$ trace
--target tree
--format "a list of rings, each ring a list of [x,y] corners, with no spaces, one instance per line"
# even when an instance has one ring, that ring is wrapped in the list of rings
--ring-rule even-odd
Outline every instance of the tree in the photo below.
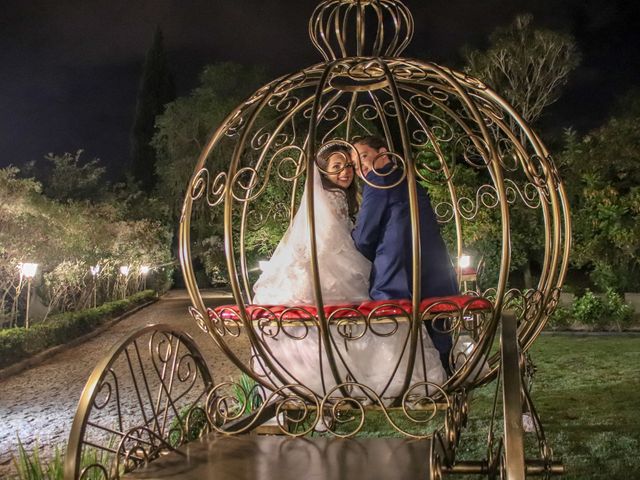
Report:
[[[527,14],[518,16],[510,26],[498,29],[490,36],[490,46],[486,51],[470,50],[464,52],[467,64],[465,70],[483,81],[507,100],[529,125],[534,123],[541,115],[546,107],[558,100],[571,72],[579,64],[580,56],[574,39],[570,35],[543,29],[533,29],[533,17]],[[537,242],[530,241],[539,235],[538,229],[534,228],[522,238],[531,246],[523,270],[525,288],[533,287],[533,278],[531,260],[540,254],[536,250]],[[516,131],[520,130],[520,142],[525,143],[524,132],[518,128],[512,118],[509,126]],[[530,223],[523,221],[522,225],[525,229]]]
[[[479,78],[505,98],[528,123],[533,123],[538,119],[545,108],[558,100],[571,72],[579,65],[580,58],[575,41],[570,35],[543,29],[534,29],[532,23],[533,17],[527,14],[518,16],[510,27],[498,29],[490,36],[490,46],[486,51],[468,50],[464,54],[467,65],[464,70]]]
[[[117,205],[87,201],[75,201],[68,199],[61,203],[42,194],[42,186],[33,179],[18,178],[19,170],[11,167],[0,170],[0,325],[4,323],[16,324],[19,303],[25,299],[19,295],[24,282],[19,276],[17,266],[22,262],[38,262],[42,281],[37,281],[36,292],[54,311],[74,309],[87,305],[95,286],[90,279],[89,266],[99,264],[101,268],[98,295],[100,299],[111,299],[119,295],[116,286],[121,276],[118,270],[120,265],[131,265],[135,276],[139,276],[139,265],[146,265],[159,267],[171,265],[171,231],[158,222],[145,219],[131,221],[123,216],[127,213]],[[156,271],[153,278],[166,281],[170,271]]]
[[[40,177],[43,187],[43,193],[50,198],[61,201],[80,200],[99,200],[103,195],[107,185],[104,180],[105,168],[100,166],[100,161],[96,158],[83,164],[80,159],[84,150],[78,150],[75,154],[65,153],[61,155],[49,153],[44,157],[48,164],[44,169],[46,173]]]
[[[198,157],[215,128],[219,126],[226,116],[262,84],[266,83],[266,74],[262,68],[229,63],[221,63],[205,67],[200,76],[200,85],[187,96],[181,97],[167,105],[166,111],[157,118],[157,129],[152,143],[158,155],[156,170],[158,181],[156,192],[160,200],[168,206],[173,225],[177,225],[177,220],[189,180],[193,172]],[[222,222],[213,209],[196,206],[192,220],[195,238],[200,238],[192,253],[195,258],[201,260],[209,273],[210,279],[216,277],[216,264],[220,263]],[[208,166],[216,172],[228,169],[228,163]],[[220,162],[228,162],[228,156],[220,155]]]
[[[568,130],[565,135],[565,148],[560,156],[562,177],[569,180],[566,182],[573,218],[574,244],[572,262],[574,267],[586,270],[593,284],[602,291],[612,287],[619,292],[640,290],[640,177],[637,153],[640,149],[640,91],[625,96],[627,107],[619,108],[617,114],[601,127],[580,138],[574,130]]]
[[[156,117],[164,111],[164,106],[175,98],[175,86],[169,68],[163,44],[163,38],[161,30],[157,27],[152,44],[146,55],[143,71],[138,93],[135,116],[131,137],[131,171],[135,180],[139,182],[142,189],[148,192],[152,190],[155,184],[156,152],[150,144],[153,137]]]
[[[189,179],[193,173],[196,160],[214,129],[223,121],[225,117],[264,82],[266,75],[262,68],[245,66],[231,63],[221,63],[205,67],[200,76],[200,85],[187,96],[181,97],[167,105],[166,111],[157,119],[157,128],[152,144],[156,150],[158,157],[156,172],[158,179],[158,195],[173,207],[173,212],[177,214],[183,199]]]

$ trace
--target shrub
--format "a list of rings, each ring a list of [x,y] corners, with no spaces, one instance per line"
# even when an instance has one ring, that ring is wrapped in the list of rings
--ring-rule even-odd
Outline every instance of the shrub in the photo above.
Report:
[[[98,307],[76,312],[69,312],[53,316],[45,323],[37,324],[29,329],[18,327],[0,330],[0,368],[5,368],[48,348],[67,342],[88,333],[106,321],[156,297],[156,293],[150,289],[135,294],[126,299],[104,304]]]
[[[625,303],[623,297],[612,289],[607,289],[604,301],[606,310],[608,315],[619,331],[620,331],[632,321],[634,312],[633,306]]]
[[[550,317],[548,322],[548,326],[552,329],[557,330],[566,329],[572,325],[574,321],[573,313],[570,309],[562,307],[557,307],[556,309]]]
[[[597,297],[594,293],[587,289],[583,295],[575,300],[572,310],[575,319],[582,324],[590,326],[600,326],[604,325],[609,321],[606,317],[606,310],[603,300]]]
[[[612,289],[608,288],[603,298],[597,296],[587,289],[582,297],[577,298],[573,306],[572,313],[576,320],[585,325],[600,329],[615,325],[616,329],[620,331],[632,321],[634,311],[632,306],[625,303],[622,297]]]

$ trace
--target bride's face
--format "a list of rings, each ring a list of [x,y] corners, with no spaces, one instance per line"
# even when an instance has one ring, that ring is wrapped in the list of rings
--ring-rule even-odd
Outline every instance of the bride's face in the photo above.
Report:
[[[328,172],[327,177],[330,181],[341,188],[345,189],[349,187],[353,181],[354,177],[354,172],[353,165],[349,156],[349,155],[343,152],[337,152],[329,157],[326,170]]]

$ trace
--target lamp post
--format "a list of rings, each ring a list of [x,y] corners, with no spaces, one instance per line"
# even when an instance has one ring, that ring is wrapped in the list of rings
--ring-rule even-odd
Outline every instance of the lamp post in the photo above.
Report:
[[[460,272],[460,279],[464,287],[464,291],[468,291],[468,282],[477,282],[477,270],[471,267],[471,260],[472,260],[470,255],[465,254],[460,256],[458,260],[458,264]]]
[[[126,298],[126,293],[128,280],[128,276],[130,271],[130,266],[126,265],[124,265],[120,267],[120,272],[123,276],[125,280],[124,279],[123,292],[123,299]]]
[[[29,321],[30,299],[31,282],[37,271],[38,264],[34,263],[21,263],[19,267],[20,269],[20,274],[26,278],[28,283],[27,290],[26,315],[25,322],[25,328],[29,329]]]
[[[150,267],[145,265],[139,267],[141,268],[139,269],[140,273],[143,277],[143,290],[146,290],[147,280],[147,276],[150,270]]]
[[[100,271],[100,265],[90,266],[90,271],[92,275],[93,279],[93,304],[94,308],[97,307],[97,282],[96,278]]]

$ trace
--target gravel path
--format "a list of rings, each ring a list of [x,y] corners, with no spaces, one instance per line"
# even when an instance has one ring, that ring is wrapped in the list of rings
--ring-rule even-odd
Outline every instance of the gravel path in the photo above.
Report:
[[[33,447],[37,441],[46,457],[50,454],[54,445],[65,446],[81,392],[93,368],[115,343],[149,323],[167,323],[189,333],[195,340],[204,355],[216,382],[238,374],[236,370],[214,344],[197,326],[187,312],[190,302],[185,291],[171,291],[154,304],[119,322],[98,336],[82,344],[64,351],[37,366],[0,381],[0,477],[9,476],[13,470],[11,456],[17,449],[17,434],[28,449]],[[226,294],[219,292],[205,292],[207,307],[227,303],[231,300]]]

